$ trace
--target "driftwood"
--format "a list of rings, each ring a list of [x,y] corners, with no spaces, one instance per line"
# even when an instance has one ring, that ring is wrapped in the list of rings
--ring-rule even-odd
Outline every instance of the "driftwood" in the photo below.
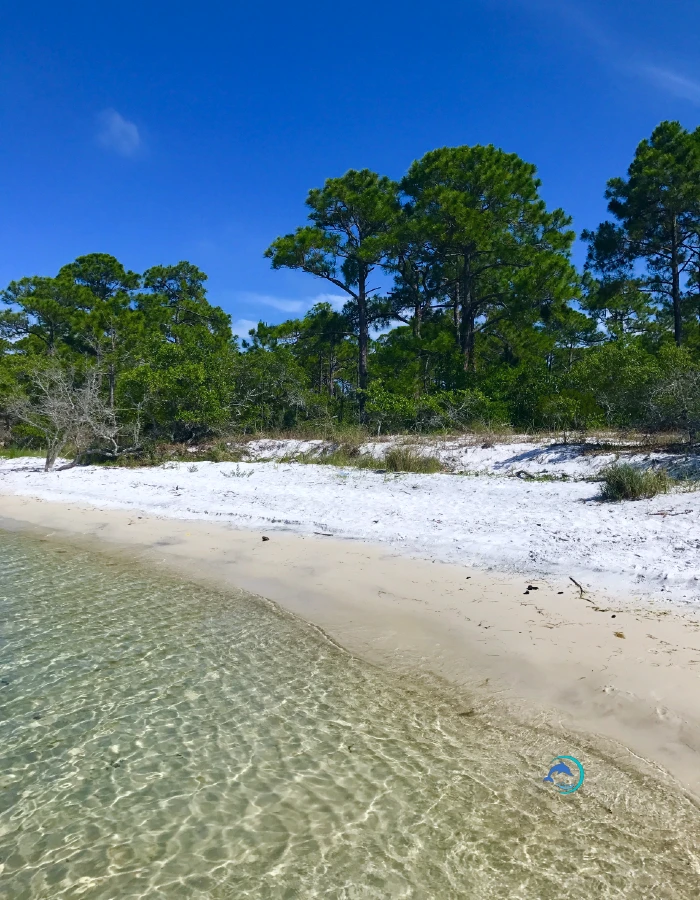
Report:
[[[81,465],[85,459],[94,456],[110,459],[118,459],[122,457],[135,454],[142,451],[143,447],[132,447],[122,450],[114,451],[103,449],[94,448],[78,453],[73,460],[55,469],[55,471],[64,471],[72,468]]]
[[[574,583],[578,588],[580,592],[580,597],[584,597],[585,592],[583,588],[578,581],[576,581],[573,577],[569,576],[570,581]]]

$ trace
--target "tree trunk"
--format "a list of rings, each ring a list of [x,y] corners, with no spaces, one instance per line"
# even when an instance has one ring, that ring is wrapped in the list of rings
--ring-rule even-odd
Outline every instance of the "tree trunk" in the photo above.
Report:
[[[672,236],[671,258],[672,278],[672,291],[674,326],[674,336],[676,345],[680,347],[682,342],[681,296],[680,283],[679,263],[678,230],[677,220],[674,217]]]
[[[420,298],[416,302],[414,307],[413,326],[413,333],[414,337],[420,339],[421,335],[422,315],[422,304]]]
[[[331,400],[335,395],[335,375],[337,363],[333,344],[329,352],[329,376],[328,393]]]
[[[366,289],[366,272],[361,268],[358,287],[359,349],[358,374],[359,386],[358,399],[360,424],[366,424],[366,392],[368,385],[368,362],[369,330]]]
[[[475,368],[474,350],[475,338],[475,313],[473,305],[473,299],[472,286],[468,260],[465,260],[464,273],[461,295],[460,336],[460,346],[463,356],[463,363],[465,372],[473,372]]]
[[[475,319],[473,311],[470,309],[467,315],[463,312],[462,319],[463,326],[462,327],[465,335],[464,344],[464,370],[472,374],[475,370]]]
[[[44,471],[49,472],[53,470],[58,454],[59,446],[49,443],[47,447],[47,452]]]

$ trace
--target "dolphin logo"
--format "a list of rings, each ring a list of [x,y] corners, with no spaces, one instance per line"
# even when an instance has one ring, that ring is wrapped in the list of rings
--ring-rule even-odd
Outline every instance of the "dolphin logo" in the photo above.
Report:
[[[585,775],[583,767],[579,760],[572,756],[557,756],[552,761],[551,767],[543,782],[549,782],[556,788],[559,793],[566,794],[575,793],[583,784]],[[555,783],[553,775],[558,774],[574,777],[574,773],[571,766],[566,763],[573,763],[577,771],[578,779],[574,785],[568,786]]]
[[[561,773],[572,777],[572,773],[569,767],[564,763],[559,763],[551,767],[547,776],[542,780],[545,782],[549,782],[554,783],[554,779],[551,777],[555,773]]]

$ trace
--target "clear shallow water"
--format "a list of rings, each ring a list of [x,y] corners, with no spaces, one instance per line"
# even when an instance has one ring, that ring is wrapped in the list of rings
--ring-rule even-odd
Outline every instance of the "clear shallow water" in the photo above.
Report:
[[[552,746],[552,734],[469,714],[467,705],[356,661],[304,625],[251,597],[217,593],[176,581],[165,581],[102,557],[0,531],[0,897],[12,899],[101,898],[276,898],[500,898],[538,900],[569,898],[694,898],[700,895],[700,814],[684,797],[632,771],[622,771],[589,746]],[[587,781],[580,793],[563,798],[541,783],[552,755],[572,752],[586,763]]]

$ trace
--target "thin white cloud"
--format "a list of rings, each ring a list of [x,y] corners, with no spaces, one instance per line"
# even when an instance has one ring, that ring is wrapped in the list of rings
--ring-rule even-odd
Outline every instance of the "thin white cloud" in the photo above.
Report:
[[[700,106],[700,82],[666,66],[654,65],[649,60],[637,61],[642,54],[637,47],[633,46],[626,35],[611,27],[609,23],[605,24],[583,4],[574,0],[513,0],[517,5],[540,15],[557,16],[579,35],[585,37],[591,45],[597,49],[603,61],[619,72],[652,83],[657,89]],[[504,0],[495,0],[500,4]]]
[[[612,36],[589,10],[574,0],[488,0],[499,7],[513,5],[525,9],[528,13],[547,18],[555,17],[565,22],[579,35],[585,36],[591,43],[608,51],[614,43]]]
[[[638,71],[658,87],[676,96],[700,105],[700,82],[689,78],[667,69],[654,66],[644,66]]]
[[[340,311],[349,299],[349,295],[343,294],[322,293],[306,299],[305,302],[309,309],[313,306],[320,303],[328,303],[336,310]]]
[[[266,306],[288,314],[302,314],[318,303],[326,302],[331,304],[336,309],[341,309],[348,297],[340,294],[323,293],[299,299],[291,299],[253,292],[236,292],[234,296],[236,303],[249,307]]]
[[[587,9],[579,3],[568,0],[540,0],[536,4],[541,10],[559,15],[565,21],[580,35],[584,36],[595,45],[606,51],[610,50],[615,44],[614,38],[608,29]]]
[[[307,307],[303,300],[293,300],[267,295],[261,295],[251,294],[245,298],[245,302],[251,303],[256,305],[260,304],[287,313],[301,313]]]
[[[133,157],[139,150],[142,144],[142,139],[136,124],[126,119],[114,109],[106,109],[98,115],[99,128],[97,139],[98,144],[105,149],[125,157]]]

